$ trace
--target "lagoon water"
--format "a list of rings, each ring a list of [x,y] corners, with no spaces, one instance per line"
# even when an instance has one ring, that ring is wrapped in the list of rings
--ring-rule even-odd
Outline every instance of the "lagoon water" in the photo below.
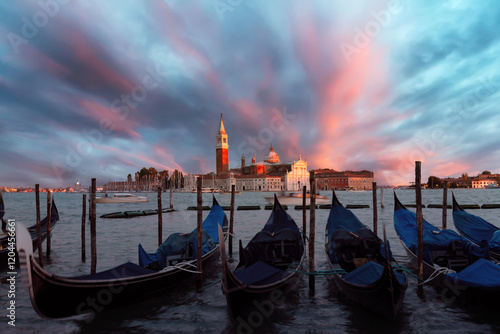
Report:
[[[452,291],[440,291],[430,286],[424,286],[424,296],[417,296],[417,282],[411,276],[402,311],[396,321],[390,322],[373,315],[348,302],[336,291],[332,280],[325,276],[317,276],[315,296],[309,296],[307,276],[302,277],[293,296],[273,313],[272,320],[260,326],[257,319],[251,323],[259,325],[233,325],[230,321],[219,282],[199,293],[195,292],[195,287],[181,288],[176,291],[130,306],[99,313],[93,318],[53,320],[38,317],[31,304],[27,288],[21,284],[21,274],[16,277],[16,328],[7,325],[8,284],[0,284],[0,333],[34,333],[38,332],[59,333],[235,333],[427,333],[500,333],[500,318],[497,312],[456,300]],[[149,252],[155,251],[157,242],[157,215],[127,219],[101,219],[100,215],[116,211],[157,208],[156,193],[148,193],[148,203],[116,204],[97,204],[97,271],[104,270],[128,261],[137,262],[137,246],[140,242]],[[64,276],[84,275],[90,273],[90,255],[89,226],[87,221],[87,262],[81,263],[80,233],[82,204],[82,194],[70,193],[56,193],[55,198],[61,218],[52,234],[52,252],[50,261],[45,260],[45,270]],[[233,267],[237,264],[239,238],[245,245],[264,225],[271,211],[262,209],[267,204],[264,198],[273,194],[245,192],[236,196],[236,205],[261,205],[262,211],[235,211]],[[196,228],[196,211],[187,211],[186,207],[196,205],[196,193],[174,193],[174,206],[177,211],[163,214],[163,238],[174,232],[187,232]],[[35,195],[27,193],[5,193],[4,198],[6,211],[5,218],[14,218],[18,224],[32,225],[35,220]],[[385,208],[378,208],[379,236],[382,236],[382,225],[385,225],[394,256],[402,265],[408,265],[406,254],[397,237],[393,227],[393,190],[385,189]],[[370,209],[354,209],[353,211],[363,223],[372,226],[372,191],[358,193],[350,192],[336,192],[342,204],[369,204]],[[459,189],[453,191],[461,204],[500,203],[500,190]],[[329,210],[317,209],[316,214],[316,270],[328,270],[324,252],[324,231]],[[500,209],[467,210],[500,227]],[[422,190],[423,204],[442,204],[442,190]],[[424,219],[437,226],[441,226],[442,209],[423,209]],[[396,190],[402,204],[415,203],[415,193],[411,190]],[[203,279],[206,286],[220,279],[220,267]],[[302,211],[289,207],[288,212],[302,228]],[[221,205],[229,205],[230,195],[215,195]],[[211,194],[203,194],[204,205],[211,205]],[[169,193],[163,193],[163,207],[169,206]],[[453,229],[452,211],[448,209],[448,227]],[[41,203],[45,203],[45,195],[41,193]],[[320,192],[330,198],[331,192]],[[5,277],[7,271],[1,271],[0,276]],[[451,191],[447,197],[451,205]],[[209,211],[204,211],[205,218]]]

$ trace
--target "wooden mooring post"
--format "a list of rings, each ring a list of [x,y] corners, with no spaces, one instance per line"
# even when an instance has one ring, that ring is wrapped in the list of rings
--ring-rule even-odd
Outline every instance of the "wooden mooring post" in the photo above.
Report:
[[[415,179],[416,201],[417,239],[417,274],[420,279],[423,280],[423,221],[422,208],[421,185],[421,162],[416,160],[415,165]],[[422,293],[423,289],[422,285],[418,285],[418,293]]]
[[[81,254],[82,262],[86,262],[86,252],[85,235],[86,215],[86,194],[83,194],[82,212],[81,229]]]
[[[235,184],[231,185],[231,194],[230,211],[229,232],[229,256],[232,256],[233,250],[233,236],[234,226],[233,228],[234,220],[234,215],[235,195]],[[224,242],[223,240],[219,240],[219,242]]]
[[[52,209],[51,203],[52,205],[51,198],[51,193],[48,189],[47,192],[47,229],[46,254],[47,259],[51,258],[50,257],[51,249],[51,207]]]
[[[384,190],[384,187],[381,187],[381,208],[384,208],[385,206]]]
[[[159,247],[162,243],[162,188],[160,185],[158,188],[157,198],[158,204],[158,245]]]
[[[316,196],[316,191],[315,174],[312,170],[310,173],[310,224],[309,245],[308,250],[309,248],[309,270],[311,273],[315,273],[315,260],[314,256],[315,236],[315,218]],[[310,295],[314,295],[315,289],[315,274],[310,274],[309,277],[309,291]]]
[[[446,229],[447,227],[447,197],[448,185],[448,181],[444,181],[443,184],[443,208],[442,225],[442,229]]]
[[[372,181],[373,204],[373,231],[376,236],[377,234],[377,225],[378,221],[377,202],[377,183]]]
[[[302,225],[303,233],[303,240],[305,246],[306,241],[307,221],[306,206],[307,186],[303,186],[303,191],[302,210],[302,215],[303,227]]]
[[[96,274],[97,260],[96,237],[96,178],[92,178],[91,183],[90,208],[89,206],[90,211],[89,215],[90,223],[91,245],[91,274]]]
[[[203,219],[202,212],[202,178],[198,176],[197,183],[197,269],[198,273],[197,287],[197,291],[200,291],[202,287],[202,229],[202,217]]]
[[[173,188],[171,185],[169,190],[170,194],[170,209],[173,209]]]
[[[36,184],[35,187],[36,210],[36,215],[37,235],[37,246],[38,250],[39,262],[40,266],[43,267],[43,260],[42,239],[41,229],[40,214],[40,209],[39,188],[39,184]]]

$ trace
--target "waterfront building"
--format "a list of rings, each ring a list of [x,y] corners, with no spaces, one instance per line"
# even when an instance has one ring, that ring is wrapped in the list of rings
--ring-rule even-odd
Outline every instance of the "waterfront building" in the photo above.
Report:
[[[344,190],[371,190],[374,179],[374,173],[366,170],[360,171],[336,171],[332,169],[317,169],[319,170],[314,170],[317,183],[317,188],[320,190],[329,190],[333,189]]]

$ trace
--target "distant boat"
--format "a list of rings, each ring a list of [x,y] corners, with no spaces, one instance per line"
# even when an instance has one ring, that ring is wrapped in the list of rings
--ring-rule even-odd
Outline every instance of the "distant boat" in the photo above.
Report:
[[[292,193],[283,193],[275,194],[281,205],[303,205],[303,194],[299,192],[294,192]],[[320,195],[316,195],[316,204],[330,204],[330,199],[324,196]],[[268,203],[272,205],[274,202],[274,197],[266,197],[265,198]],[[306,193],[306,205],[310,205],[310,193]]]
[[[485,189],[500,189],[500,186],[497,184],[490,184],[486,186]]]
[[[107,193],[104,197],[97,197],[96,199],[96,203],[126,203],[143,202],[147,202],[147,197],[143,197],[126,193],[122,193],[120,194],[115,194],[111,197],[107,197]]]

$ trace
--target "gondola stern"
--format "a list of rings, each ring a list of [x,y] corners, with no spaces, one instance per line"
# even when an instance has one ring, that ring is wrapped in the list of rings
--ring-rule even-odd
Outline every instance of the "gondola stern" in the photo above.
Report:
[[[400,209],[407,209],[399,200],[397,196],[395,190],[394,192],[394,211],[396,211]]]
[[[452,198],[453,208],[453,212],[458,211],[464,211],[462,207],[460,206],[455,197],[453,191],[452,193]]]
[[[337,197],[334,189],[332,189],[332,201],[331,205],[332,207],[335,206],[343,206],[340,202]]]

